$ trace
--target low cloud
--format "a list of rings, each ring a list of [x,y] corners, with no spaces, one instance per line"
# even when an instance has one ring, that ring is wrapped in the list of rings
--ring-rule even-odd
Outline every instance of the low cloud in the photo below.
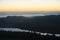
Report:
[[[22,16],[29,17],[36,16],[40,16],[51,15],[60,15],[60,12],[0,12],[0,17],[12,16]]]

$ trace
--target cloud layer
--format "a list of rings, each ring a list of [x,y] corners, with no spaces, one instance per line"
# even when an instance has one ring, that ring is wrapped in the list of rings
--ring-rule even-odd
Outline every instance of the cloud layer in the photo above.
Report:
[[[36,16],[40,16],[51,15],[60,15],[60,12],[0,12],[0,17],[12,16],[22,16],[29,17]]]

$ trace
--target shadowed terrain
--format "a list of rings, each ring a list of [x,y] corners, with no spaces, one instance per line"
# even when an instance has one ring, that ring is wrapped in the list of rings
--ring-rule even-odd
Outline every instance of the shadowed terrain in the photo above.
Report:
[[[49,16],[36,16],[29,18],[31,17],[18,16],[7,16],[9,17],[0,18],[0,29],[1,27],[6,28],[17,28],[29,30],[35,31],[46,32],[56,33],[60,33],[59,29],[60,31],[60,15],[55,16],[57,15],[51,15]]]
[[[30,33],[22,32],[12,32],[0,31],[0,40],[59,40],[59,38],[54,36],[45,36],[37,34]]]
[[[60,15],[53,15],[47,16],[49,15],[45,16],[37,16],[31,17],[17,16],[9,16],[1,18],[0,19],[0,28],[17,28],[25,30],[29,30],[34,31],[42,32],[45,33],[43,32],[48,33],[55,33],[53,34],[58,33],[60,34],[60,30],[59,32],[60,28]],[[0,31],[0,39],[5,40],[2,38],[6,38],[6,40],[10,39],[14,40],[12,39],[17,40],[17,39],[20,40],[59,40],[59,38],[54,36],[49,37],[51,36],[42,36],[38,34],[29,33],[21,32],[12,32]]]

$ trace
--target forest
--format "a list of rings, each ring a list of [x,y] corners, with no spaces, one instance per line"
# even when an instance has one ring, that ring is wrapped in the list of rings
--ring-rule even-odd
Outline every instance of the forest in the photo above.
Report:
[[[48,15],[50,16],[46,15],[48,16],[37,16],[31,17],[17,16],[9,16],[0,18],[0,28],[18,28],[26,30],[36,31],[48,33],[60,33],[60,15]],[[59,40],[59,38],[54,36],[44,36],[37,34],[30,33],[20,32],[10,32],[4,31],[0,31],[0,40],[6,40],[4,39],[9,40]]]
[[[59,40],[60,38],[60,37],[50,36],[45,36],[37,34],[30,33],[22,32],[13,32],[9,31],[11,32],[4,31],[0,31],[0,40]]]
[[[18,28],[23,29],[26,30],[24,29],[29,30],[42,32],[53,33],[60,33],[59,29],[60,31],[60,15],[48,15],[50,16],[46,15],[48,16],[38,16],[30,17],[18,16],[9,16],[1,18],[0,19],[0,28]]]

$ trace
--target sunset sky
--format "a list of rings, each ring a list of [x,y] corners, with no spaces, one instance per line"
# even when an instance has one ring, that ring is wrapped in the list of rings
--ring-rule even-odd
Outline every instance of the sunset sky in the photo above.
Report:
[[[33,12],[36,11],[34,12],[47,11],[60,11],[60,0],[0,0],[0,12],[11,12],[9,11],[14,12]]]

